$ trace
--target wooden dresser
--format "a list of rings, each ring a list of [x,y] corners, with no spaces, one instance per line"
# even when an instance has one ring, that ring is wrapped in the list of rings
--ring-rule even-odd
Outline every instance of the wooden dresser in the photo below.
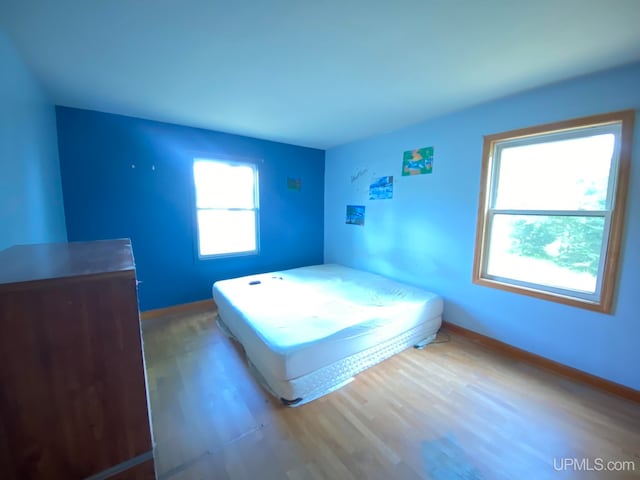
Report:
[[[129,239],[106,241],[16,246],[0,252],[0,478],[4,480],[52,479],[155,479],[153,449],[137,296],[136,273]]]

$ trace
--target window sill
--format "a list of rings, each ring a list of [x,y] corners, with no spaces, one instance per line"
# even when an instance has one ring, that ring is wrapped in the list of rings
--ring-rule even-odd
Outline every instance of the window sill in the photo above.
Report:
[[[510,284],[477,276],[473,277],[473,284],[494,288],[505,291],[529,296],[540,299],[554,302],[585,309],[602,313],[612,314],[612,301],[606,301],[606,297],[603,293],[602,299],[598,302],[560,294],[533,288]]]
[[[253,250],[255,251],[239,252],[233,252],[227,253],[206,255],[202,255],[198,254],[198,260],[205,261],[219,259],[227,258],[238,257],[252,256],[259,255],[259,250]]]

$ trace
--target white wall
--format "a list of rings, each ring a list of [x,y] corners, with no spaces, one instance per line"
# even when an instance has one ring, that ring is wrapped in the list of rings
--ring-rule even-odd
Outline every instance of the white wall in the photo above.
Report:
[[[66,241],[66,234],[58,156],[55,110],[4,34],[0,33],[0,250],[15,244]]]

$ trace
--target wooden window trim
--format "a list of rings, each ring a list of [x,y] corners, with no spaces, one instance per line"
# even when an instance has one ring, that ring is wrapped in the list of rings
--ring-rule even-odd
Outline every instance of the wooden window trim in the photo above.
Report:
[[[604,313],[612,313],[615,290],[621,253],[630,170],[635,112],[633,109],[573,119],[484,136],[481,176],[472,282],[476,284],[486,286]],[[487,214],[489,205],[491,160],[495,147],[498,142],[535,136],[542,134],[553,133],[609,124],[621,124],[620,153],[617,174],[615,195],[605,261],[602,273],[602,287],[599,301],[586,300],[536,289],[518,286],[483,277],[482,272],[484,257],[488,247]]]

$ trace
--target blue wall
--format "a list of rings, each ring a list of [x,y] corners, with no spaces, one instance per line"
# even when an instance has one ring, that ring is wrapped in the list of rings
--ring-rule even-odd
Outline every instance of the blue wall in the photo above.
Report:
[[[0,251],[15,244],[66,241],[66,235],[56,137],[56,129],[54,108],[5,36],[0,31]]]
[[[90,111],[57,107],[59,149],[68,237],[72,241],[129,237],[132,241],[138,272],[141,309],[146,310],[210,298],[212,281],[253,273],[320,263],[323,259],[323,219],[324,151],[169,124]],[[260,199],[260,255],[198,260],[196,250],[195,202],[192,163],[194,157],[214,158],[217,156],[258,160]],[[302,178],[302,191],[287,190],[287,177]]]
[[[617,299],[614,315],[607,315],[472,284],[471,280],[477,215],[483,135],[604,112],[640,108],[640,63],[628,67],[598,74],[524,93],[419,124],[394,132],[328,150],[326,154],[325,233],[325,261],[341,263],[380,273],[439,292],[445,299],[445,320],[562,363],[640,390],[640,143],[640,118],[636,118],[631,178]],[[435,146],[434,174],[401,178],[402,151],[427,146]],[[368,186],[371,178],[394,174],[395,188],[393,200],[367,201]],[[365,227],[345,225],[345,204],[365,204],[367,209]]]

